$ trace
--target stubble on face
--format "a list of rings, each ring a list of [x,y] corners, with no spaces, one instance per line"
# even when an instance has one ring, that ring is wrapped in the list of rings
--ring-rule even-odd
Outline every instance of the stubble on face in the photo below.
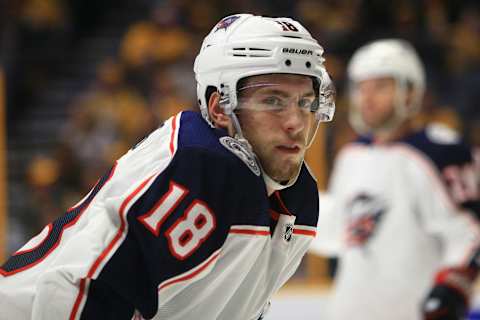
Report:
[[[242,116],[242,121],[246,124],[243,129],[244,135],[251,145],[264,171],[274,180],[280,182],[286,182],[293,178],[298,172],[302,164],[305,151],[305,141],[306,139],[304,134],[293,136],[289,136],[288,141],[299,145],[300,150],[297,153],[288,155],[279,150],[278,146],[282,144],[286,139],[279,136],[271,136],[262,133],[274,131],[269,127],[268,120],[264,125],[264,130],[252,128],[247,124],[257,123],[248,119],[259,115],[249,114],[247,110]]]
[[[305,153],[308,133],[311,128],[311,122],[314,116],[310,115],[306,116],[304,120],[303,129],[296,131],[290,131],[285,129],[284,123],[285,119],[271,112],[267,112],[248,110],[240,110],[238,114],[242,127],[243,134],[249,142],[258,158],[263,169],[271,178],[278,182],[287,182],[296,176],[299,171],[302,164]],[[294,92],[307,92],[312,91],[312,83],[310,78],[303,76],[284,75],[279,79],[270,79],[271,83],[279,82],[283,84],[282,90],[291,90]],[[288,146],[295,146],[293,150],[289,150]]]

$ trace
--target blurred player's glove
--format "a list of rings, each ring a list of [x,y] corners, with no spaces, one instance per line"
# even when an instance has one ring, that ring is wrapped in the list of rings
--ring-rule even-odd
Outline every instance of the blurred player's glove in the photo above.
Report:
[[[469,300],[472,284],[477,272],[465,269],[452,269],[444,269],[438,273],[435,280],[435,285],[425,300],[422,307],[424,316],[424,320],[463,320],[468,310]]]

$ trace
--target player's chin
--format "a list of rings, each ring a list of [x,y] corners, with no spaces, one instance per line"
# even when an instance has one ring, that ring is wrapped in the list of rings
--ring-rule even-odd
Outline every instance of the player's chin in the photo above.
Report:
[[[295,177],[300,169],[301,163],[296,161],[294,162],[285,162],[275,167],[272,171],[271,178],[279,182],[285,182],[289,181]]]

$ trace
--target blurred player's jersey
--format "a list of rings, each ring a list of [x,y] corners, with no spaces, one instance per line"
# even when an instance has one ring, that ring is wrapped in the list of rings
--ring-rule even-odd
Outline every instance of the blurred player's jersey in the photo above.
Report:
[[[21,319],[49,320],[60,319],[182,319],[209,320],[214,319],[245,320],[261,318],[272,296],[294,273],[315,234],[318,215],[318,195],[315,181],[304,165],[295,184],[268,197],[258,165],[250,153],[222,130],[211,129],[198,113],[184,112],[173,117],[120,159],[82,201],[45,229],[11,257],[0,269],[0,320]]]
[[[379,145],[366,138],[351,144],[341,151],[335,164],[325,207],[320,196],[320,212],[318,235],[313,246],[314,252],[339,256],[339,267],[332,293],[330,320],[388,320],[420,319],[420,304],[433,284],[435,273],[443,266],[459,266],[468,264],[479,244],[479,227],[471,213],[479,214],[478,188],[470,152],[448,128],[434,125],[415,133],[401,141]]]

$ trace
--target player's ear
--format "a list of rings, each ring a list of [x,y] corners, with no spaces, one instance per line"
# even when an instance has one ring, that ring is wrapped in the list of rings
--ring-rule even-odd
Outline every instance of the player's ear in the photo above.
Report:
[[[210,118],[215,127],[224,128],[230,132],[230,128],[232,128],[231,118],[225,114],[223,109],[220,105],[220,94],[217,92],[213,92],[210,96],[208,103],[208,110]]]
[[[423,105],[423,101],[415,101],[416,97],[418,96],[418,92],[415,91],[418,90],[411,82],[407,82],[406,91],[405,101],[405,105],[409,107],[412,107],[412,103],[417,102],[415,103],[420,103],[420,105]]]

